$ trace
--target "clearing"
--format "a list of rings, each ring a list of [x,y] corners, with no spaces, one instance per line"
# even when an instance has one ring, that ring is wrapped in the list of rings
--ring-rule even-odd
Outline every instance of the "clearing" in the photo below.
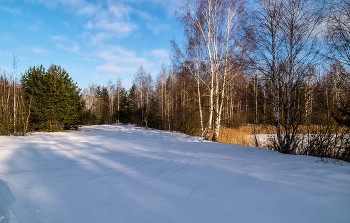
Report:
[[[85,126],[80,132],[57,133],[36,133],[27,137],[0,137],[0,223],[34,223],[38,222],[77,223],[153,222],[196,223],[211,222],[215,223],[240,222],[265,223],[296,222],[334,222],[341,223],[350,222],[350,164],[345,162],[340,164],[318,162],[316,157],[286,155],[265,149],[207,142],[201,142],[200,138],[187,136],[182,134],[155,130],[148,130],[131,126],[114,125],[110,126]]]

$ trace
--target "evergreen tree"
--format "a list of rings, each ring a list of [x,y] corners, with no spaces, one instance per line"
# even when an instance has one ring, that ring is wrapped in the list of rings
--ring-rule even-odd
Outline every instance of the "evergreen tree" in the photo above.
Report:
[[[162,123],[161,117],[159,116],[159,112],[157,108],[159,107],[156,102],[155,98],[153,96],[151,99],[151,104],[150,109],[147,115],[147,127],[158,129],[161,129]]]
[[[125,89],[122,89],[120,93],[120,106],[119,111],[117,111],[119,115],[119,119],[121,123],[126,124],[131,123],[132,121],[132,110],[130,104],[129,96],[130,96]]]
[[[110,115],[109,100],[110,100],[107,88],[105,87],[98,86],[97,88],[95,97],[97,100],[98,106],[97,104],[98,123],[99,124],[111,124]]]
[[[22,84],[25,98],[27,102],[31,102],[29,108],[31,112],[29,125],[35,130],[54,131],[65,129],[69,129],[72,127],[77,128],[77,125],[81,123],[83,116],[83,110],[84,106],[80,94],[80,90],[66,71],[59,66],[51,65],[45,73],[45,69],[41,64],[41,66],[29,68],[22,77]]]
[[[334,114],[334,118],[339,125],[341,126],[350,128],[350,96],[349,98],[345,98],[342,104],[341,105]]]

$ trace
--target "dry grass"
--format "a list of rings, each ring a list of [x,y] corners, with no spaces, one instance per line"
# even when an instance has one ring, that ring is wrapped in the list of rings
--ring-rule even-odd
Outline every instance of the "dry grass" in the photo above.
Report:
[[[263,126],[255,127],[245,126],[241,126],[237,128],[224,128],[220,130],[218,141],[220,143],[234,144],[248,146],[254,146],[254,142],[252,139],[252,135],[261,134],[274,134],[276,129],[272,126]]]
[[[219,143],[234,144],[248,146],[256,146],[252,136],[262,134],[276,134],[275,126],[258,126],[254,127],[246,126],[241,126],[237,128],[221,128],[220,133],[218,140]],[[349,130],[345,128],[341,128],[336,126],[332,126],[327,128],[322,126],[300,126],[296,134],[325,134],[326,132],[334,134],[335,133],[344,133],[348,134]],[[283,130],[281,134],[284,134]]]
[[[247,146],[251,146],[252,144],[251,140],[249,139],[248,135],[251,135],[251,132],[250,127],[242,126],[243,127],[235,128],[236,129],[230,128],[224,128],[220,130],[220,132],[218,140],[219,143],[234,144]]]
[[[349,138],[350,130],[346,128],[341,128],[338,126],[318,126],[314,125],[312,126],[301,126],[297,133],[296,139],[297,147],[295,147],[292,154],[299,155],[309,155],[319,157],[326,160],[329,158],[337,160],[343,160],[349,162],[350,160],[350,146]],[[258,127],[242,126],[238,128],[221,128],[218,140],[219,143],[233,144],[246,146],[261,147],[268,148],[279,152],[274,136],[267,136],[259,137],[258,134],[275,134],[275,129],[273,126],[267,127]]]
[[[347,134],[349,133],[349,129],[335,125],[324,126],[316,125],[312,125],[308,126],[300,126],[297,132],[297,134]]]

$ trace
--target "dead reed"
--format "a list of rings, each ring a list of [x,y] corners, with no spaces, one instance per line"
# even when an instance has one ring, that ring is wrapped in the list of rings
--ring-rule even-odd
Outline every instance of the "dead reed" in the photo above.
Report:
[[[255,146],[254,137],[253,138],[254,135],[263,134],[274,134],[276,129],[272,126],[257,126],[253,127],[249,126],[241,126],[237,128],[223,128],[220,130],[220,134],[218,140],[219,143],[233,144],[247,146]]]
[[[219,143],[234,144],[248,146],[256,146],[256,142],[254,140],[254,135],[269,134],[276,134],[276,128],[273,126],[250,126],[244,125],[246,126],[241,126],[237,128],[221,128],[220,133],[218,140]],[[308,126],[300,126],[296,134],[327,134],[325,133],[332,134],[349,134],[349,130],[345,128],[342,128],[338,126],[320,126],[312,125]],[[282,128],[282,134],[285,134]]]

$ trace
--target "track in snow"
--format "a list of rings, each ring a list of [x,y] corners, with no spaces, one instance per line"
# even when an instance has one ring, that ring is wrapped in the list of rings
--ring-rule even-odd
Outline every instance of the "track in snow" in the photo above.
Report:
[[[27,137],[0,137],[0,222],[21,222],[25,223],[38,222],[105,222],[254,222],[350,222],[350,164],[344,162],[342,166],[331,164],[316,163],[317,157],[283,155],[266,149],[205,142],[198,138],[176,133],[138,128],[131,126],[111,125],[113,126],[86,126],[81,132],[59,133],[37,133]]]

